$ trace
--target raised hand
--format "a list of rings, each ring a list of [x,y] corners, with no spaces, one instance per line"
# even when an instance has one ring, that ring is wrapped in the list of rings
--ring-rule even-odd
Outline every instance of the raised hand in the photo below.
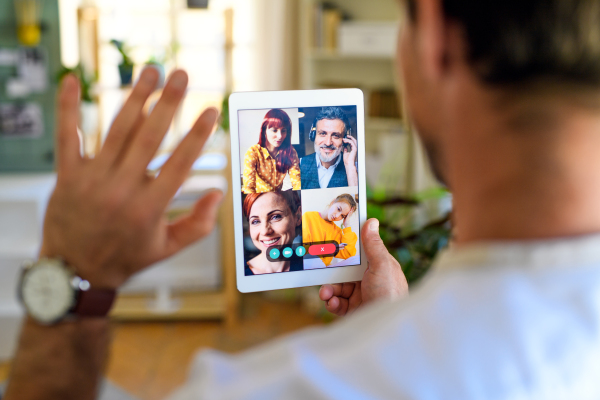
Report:
[[[144,104],[157,85],[158,73],[153,69],[145,69],[130,96],[115,119],[100,153],[93,159],[80,157],[77,132],[78,112],[78,82],[74,76],[67,76],[63,81],[59,97],[59,121],[57,135],[57,184],[48,205],[44,225],[41,256],[61,257],[95,287],[116,288],[123,284],[130,276],[156,261],[166,258],[209,233],[214,227],[218,207],[222,194],[217,191],[209,193],[199,200],[190,214],[170,224],[165,217],[165,209],[185,179],[213,128],[218,112],[212,108],[204,111],[187,135],[177,147],[156,178],[148,175],[146,169],[168,129],[187,87],[187,74],[179,69],[172,74],[158,102],[148,116],[143,111]]]
[[[344,148],[343,155],[343,160],[345,165],[351,166],[355,168],[355,163],[357,160],[358,144],[357,139],[350,135],[343,138],[343,142],[350,145],[350,149]]]
[[[348,186],[358,186],[358,176],[356,163],[357,159],[358,145],[357,139],[351,136],[346,136],[343,140],[344,143],[350,145],[350,149],[344,148],[342,155],[348,183]]]
[[[342,222],[342,226],[343,224],[344,228],[349,227],[350,223],[350,220],[351,222],[353,217],[356,213],[354,212],[357,210],[353,210],[347,214],[344,218]]]
[[[361,282],[352,282],[340,284],[326,285],[322,286],[319,293],[321,300],[325,301],[327,310],[337,315],[341,316],[351,313],[365,304],[380,299],[393,299],[408,296],[408,284],[399,264],[387,250],[379,235],[379,221],[373,218],[367,221],[362,228],[361,235],[364,251],[368,261],[368,267]]]

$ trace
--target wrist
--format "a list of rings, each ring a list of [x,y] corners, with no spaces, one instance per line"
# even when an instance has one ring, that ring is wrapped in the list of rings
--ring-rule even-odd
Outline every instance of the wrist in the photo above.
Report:
[[[111,322],[106,318],[99,318],[63,321],[53,325],[42,325],[27,316],[21,330],[19,347],[11,365],[11,377],[3,398],[7,400],[52,398],[61,399],[95,399],[98,388],[98,379],[103,371],[111,338]]]
[[[90,318],[78,318],[64,319],[54,324],[40,324],[35,319],[28,315],[25,315],[24,327],[30,327],[27,329],[34,329],[41,332],[60,327],[64,334],[73,333],[77,332],[80,335],[86,335],[89,337],[96,337],[110,329],[111,321],[108,315]]]
[[[91,287],[98,289],[116,290],[122,285],[125,280],[111,275],[108,269],[98,265],[94,265],[90,260],[85,260],[81,257],[77,257],[67,252],[62,252],[55,250],[51,247],[43,243],[38,256],[38,260],[43,258],[54,259],[61,259],[80,277],[90,283]]]
[[[112,307],[117,290],[93,286],[90,282],[83,278],[68,264],[60,257],[49,258],[44,256],[36,262],[28,262],[24,264],[18,286],[18,296],[28,315],[41,324],[51,325],[65,320],[85,318],[105,318]]]

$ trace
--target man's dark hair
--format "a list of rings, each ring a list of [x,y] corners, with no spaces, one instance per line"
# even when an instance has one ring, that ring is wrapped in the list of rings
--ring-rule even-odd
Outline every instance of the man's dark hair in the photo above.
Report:
[[[346,114],[341,107],[334,106],[330,106],[328,107],[323,107],[318,113],[315,119],[314,124],[315,128],[318,121],[325,119],[331,120],[340,119],[344,124],[345,133],[349,131],[351,127],[349,120]]]
[[[492,84],[524,84],[542,80],[557,83],[600,88],[600,0],[505,0],[497,1],[473,0],[441,0],[446,17],[460,23],[465,29],[469,61],[483,81]],[[409,14],[414,21],[418,11],[417,0],[408,0]]]

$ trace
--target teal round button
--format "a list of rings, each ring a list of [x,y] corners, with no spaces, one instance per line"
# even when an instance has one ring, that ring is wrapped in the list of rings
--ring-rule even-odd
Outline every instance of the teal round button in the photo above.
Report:
[[[305,255],[306,251],[305,247],[304,246],[300,246],[296,248],[296,255],[299,257],[303,257]]]
[[[272,259],[276,259],[279,258],[280,254],[280,253],[279,249],[276,248],[269,250],[269,254]]]
[[[287,247],[283,249],[283,256],[287,258],[291,257],[293,254],[293,250],[289,247]]]

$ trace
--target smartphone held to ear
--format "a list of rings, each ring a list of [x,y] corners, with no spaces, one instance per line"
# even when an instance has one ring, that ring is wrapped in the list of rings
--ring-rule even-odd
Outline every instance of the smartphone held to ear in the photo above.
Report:
[[[317,285],[361,280],[366,267],[366,259],[361,252],[360,227],[366,220],[366,204],[357,200],[366,198],[364,162],[364,105],[362,92],[357,89],[322,90],[234,93],[229,98],[234,205],[236,267],[237,285],[240,291],[247,292]],[[352,140],[356,147],[357,161],[353,163],[343,162],[344,153],[353,151],[353,145],[345,141],[350,136],[354,136]]]

